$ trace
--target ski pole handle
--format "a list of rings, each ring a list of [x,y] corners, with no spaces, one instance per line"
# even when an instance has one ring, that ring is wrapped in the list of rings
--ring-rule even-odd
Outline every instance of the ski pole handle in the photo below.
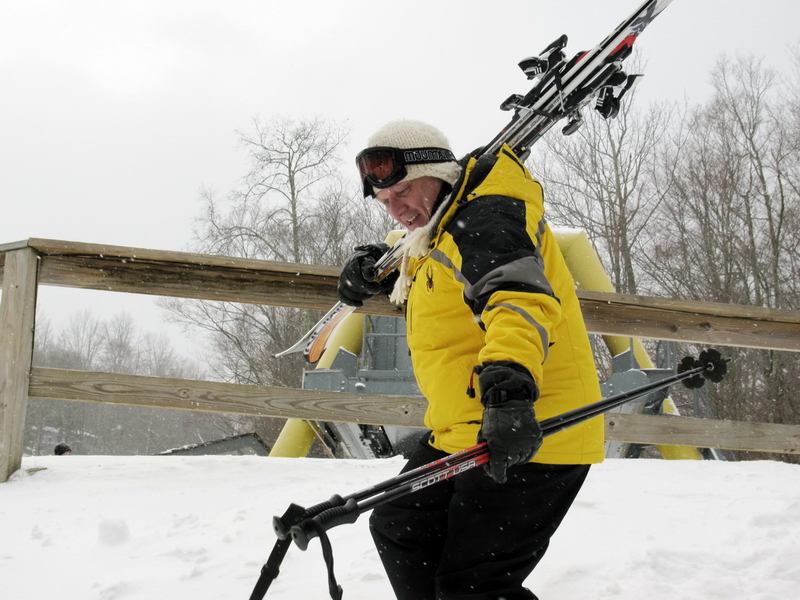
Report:
[[[282,523],[283,531],[288,531],[299,548],[306,551],[309,540],[319,536],[321,532],[341,524],[354,523],[361,514],[398,497],[415,492],[488,462],[489,457],[487,444],[483,442],[475,446],[403,473],[384,482],[346,497],[334,496],[328,501],[308,509],[301,519],[296,520],[287,527],[287,523]],[[314,510],[328,506],[325,510]],[[281,519],[274,517],[274,523]],[[276,525],[276,533],[281,536]]]
[[[291,534],[291,529],[295,526],[303,521],[314,517],[330,509],[345,505],[346,501],[341,495],[335,494],[328,500],[305,509],[294,504],[290,505],[290,509],[285,514],[280,517],[277,516],[273,517],[273,529],[277,537],[282,540],[287,539]]]
[[[360,508],[357,501],[353,498],[349,498],[343,506],[338,506],[325,510],[313,517],[305,520],[291,527],[290,532],[293,540],[298,547],[304,551],[307,549],[309,541],[314,538],[319,536],[319,532],[329,529],[338,525],[354,523],[360,515]]]

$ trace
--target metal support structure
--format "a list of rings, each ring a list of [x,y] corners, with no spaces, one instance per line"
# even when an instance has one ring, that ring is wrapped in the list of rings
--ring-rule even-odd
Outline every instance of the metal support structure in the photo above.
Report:
[[[384,427],[362,426],[355,423],[316,423],[295,419],[288,419],[275,444],[270,456],[287,457],[302,457],[308,454],[315,438],[319,435],[330,451],[346,458],[375,458],[383,454],[375,451],[376,444],[380,447],[395,445],[387,439],[378,440],[374,437],[386,438]],[[365,385],[357,376],[359,358],[365,346],[372,347],[364,333],[372,329],[364,314],[348,314],[331,335],[330,341],[313,370],[304,372],[303,389],[309,389],[364,393]],[[403,236],[401,231],[395,230],[388,233],[384,241],[391,246]],[[409,389],[400,389],[396,394],[406,394]],[[373,390],[366,393],[380,393]],[[364,433],[372,434],[372,439]],[[367,354],[371,354],[368,347]]]
[[[292,458],[307,457],[315,439],[315,433],[311,425],[306,421],[299,419],[287,419],[269,454],[270,457]]]
[[[325,428],[319,428],[310,422],[298,419],[288,419],[275,442],[270,457],[304,457],[308,455],[317,436],[317,430],[321,432]],[[334,363],[337,358],[340,347],[351,353],[357,354],[361,352],[361,339],[364,320],[364,316],[359,314],[349,314],[333,334],[328,348],[321,357],[316,366],[317,370],[324,371],[335,368]],[[336,388],[309,388],[304,378],[304,389],[334,389]],[[355,456],[359,458],[371,458],[368,456]]]
[[[606,292],[616,291],[586,233],[582,231],[574,232],[564,232],[555,230],[554,235],[576,285],[583,290]],[[603,339],[612,356],[616,357],[628,351],[637,368],[644,370],[645,374],[655,367],[640,339],[622,336],[602,335]],[[696,448],[658,445],[662,458],[674,460],[702,460],[702,455]],[[665,397],[661,406],[663,413],[679,415],[678,409],[669,397]],[[615,452],[627,454],[627,449],[618,448],[607,450],[607,456],[616,456]],[[636,382],[629,382],[629,385],[636,385]],[[603,389],[604,396],[608,390]],[[615,368],[615,373],[620,372]]]
[[[359,322],[363,338],[357,345],[351,342],[348,346],[333,343],[325,353],[336,351],[335,357],[326,368],[318,368],[304,372],[303,389],[310,389],[365,394],[420,396],[409,358],[403,318],[373,316]],[[419,436],[419,429],[390,426],[365,425],[354,423],[318,423],[319,428],[326,432],[331,451],[338,457],[363,459],[382,458],[410,452]],[[351,315],[339,328],[352,326],[348,320],[360,315]]]

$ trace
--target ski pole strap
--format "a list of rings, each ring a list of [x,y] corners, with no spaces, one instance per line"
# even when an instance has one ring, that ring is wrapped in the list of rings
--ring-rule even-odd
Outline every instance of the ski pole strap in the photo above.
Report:
[[[280,570],[279,568],[292,542],[291,537],[277,540],[269,557],[262,569],[258,580],[250,597],[250,600],[263,600],[264,597],[272,582],[279,574]]]
[[[328,580],[329,590],[332,600],[342,600],[343,588],[337,583],[334,572],[334,561],[332,549],[328,536],[323,525],[312,519],[308,521],[309,526],[315,529],[320,542],[328,573]]]
[[[273,547],[267,561],[263,566],[258,580],[250,597],[250,600],[263,600],[263,599],[273,580],[277,578],[280,572],[280,566],[292,542],[292,538],[288,534],[288,529],[285,535],[278,535],[278,539]],[[276,519],[281,523],[295,523],[300,521],[304,515],[305,509],[299,505],[291,504],[287,509],[280,519]]]

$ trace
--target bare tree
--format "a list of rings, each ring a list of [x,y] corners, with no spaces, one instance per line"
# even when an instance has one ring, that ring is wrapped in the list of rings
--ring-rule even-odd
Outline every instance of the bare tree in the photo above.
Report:
[[[166,450],[173,447],[215,439],[227,435],[208,415],[184,411],[78,402],[32,399],[28,404],[25,439],[25,451],[32,454],[50,454],[58,441],[68,441],[76,452],[94,454],[150,454]],[[57,333],[46,316],[40,315],[37,320],[34,355],[34,366],[201,379],[204,375],[190,359],[178,356],[165,335],[141,334],[136,328],[130,315],[118,314],[105,321],[98,319],[89,311],[83,311],[72,316],[64,328]]]
[[[784,308],[796,306],[797,297],[796,270],[800,232],[796,226],[800,195],[798,185],[800,152],[797,119],[786,106],[796,101],[779,82],[776,74],[751,57],[735,62],[722,58],[711,76],[716,93],[708,105],[697,108],[691,118],[688,143],[675,151],[680,167],[671,183],[670,200],[661,212],[650,272],[664,292],[676,296]]]
[[[348,132],[340,126],[320,119],[296,120],[277,117],[266,123],[254,119],[252,132],[239,134],[241,143],[250,158],[250,171],[242,178],[242,185],[221,201],[209,190],[202,191],[203,212],[196,222],[193,251],[295,263],[341,265],[357,244],[382,240],[394,225],[377,203],[365,200],[358,189],[341,175],[339,157]],[[193,331],[205,333],[209,369],[215,378],[238,383],[299,387],[305,362],[302,356],[294,355],[278,359],[273,355],[295,343],[320,317],[320,313],[280,307],[236,303],[165,299],[159,303],[169,311],[170,319]],[[236,430],[246,428],[255,429],[267,441],[274,439],[283,421],[239,417],[225,425]]]
[[[789,309],[799,308],[797,247],[800,242],[800,135],[800,112],[793,88],[797,88],[798,78],[786,81],[751,56],[732,60],[722,57],[710,77],[716,93],[707,104],[697,107],[689,118],[685,143],[671,150],[678,166],[670,185],[668,201],[662,204],[658,216],[658,227],[653,229],[651,261],[645,267],[660,293],[676,297]],[[796,357],[788,353],[728,348],[733,376],[711,394],[711,403],[718,417],[784,423],[800,423],[800,404],[794,392],[800,372]]]
[[[83,310],[72,315],[68,321],[67,327],[61,332],[58,346],[52,351],[58,353],[54,359],[64,367],[85,370],[93,368],[99,356],[102,342],[100,334],[101,324],[97,318],[88,310]]]
[[[640,114],[628,103],[614,122],[588,118],[583,128],[571,137],[549,136],[531,161],[531,171],[543,180],[550,221],[587,230],[618,291],[662,295],[687,299],[797,309],[800,302],[800,253],[800,95],[800,47],[795,49],[795,70],[791,78],[783,78],[754,58],[720,59],[711,75],[715,93],[709,102],[682,110],[658,104]],[[713,412],[720,418],[791,423],[800,423],[800,403],[793,391],[800,374],[800,366],[794,354],[727,347],[724,352],[733,358],[730,377],[709,393]]]
[[[636,263],[646,247],[646,232],[652,214],[662,202],[667,190],[658,168],[664,165],[661,153],[663,142],[670,129],[674,108],[664,104],[653,105],[646,113],[637,112],[632,102],[624,102],[617,119],[605,120],[596,115],[586,119],[583,127],[571,136],[550,135],[536,149],[536,153],[530,162],[532,173],[543,181],[549,220],[553,224],[583,229],[592,241],[617,291],[624,293],[636,293],[638,273]]]
[[[129,313],[120,313],[113,316],[106,322],[102,324],[100,338],[102,345],[102,350],[99,357],[99,362],[103,371],[115,373],[137,373],[140,361],[139,342],[133,319]]]
[[[305,121],[276,118],[266,125],[255,119],[253,134],[241,134],[241,142],[251,157],[251,169],[243,179],[243,187],[232,192],[225,203],[206,190],[203,194],[204,212],[197,222],[194,251],[296,263],[340,265],[357,244],[383,238],[392,227],[390,221],[376,204],[365,201],[352,184],[348,185],[339,172],[339,153],[346,139],[347,131],[336,125],[317,119]],[[194,329],[208,332],[213,358],[210,367],[217,377],[234,382],[299,387],[303,361],[301,357],[274,359],[273,355],[294,343],[319,317],[317,313],[276,307],[224,302],[165,300],[160,303],[170,311],[171,319]]]

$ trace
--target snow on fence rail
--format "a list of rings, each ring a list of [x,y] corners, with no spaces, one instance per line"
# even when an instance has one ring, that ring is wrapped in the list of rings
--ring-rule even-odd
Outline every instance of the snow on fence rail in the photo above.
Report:
[[[84,401],[306,419],[422,427],[423,399],[350,394],[98,373],[31,367],[36,299],[38,284],[156,295],[327,310],[337,299],[338,268],[188,253],[71,242],[35,238],[0,246],[0,276],[3,282],[0,325],[0,483],[20,466],[26,405],[28,397]],[[800,313],[759,307],[696,302],[598,292],[578,291],[589,332],[726,346],[738,346],[800,352]],[[800,426],[707,421],[680,417],[613,416],[606,419],[607,440],[681,445],[800,454]],[[367,314],[401,316],[402,312],[382,297],[358,310]]]

